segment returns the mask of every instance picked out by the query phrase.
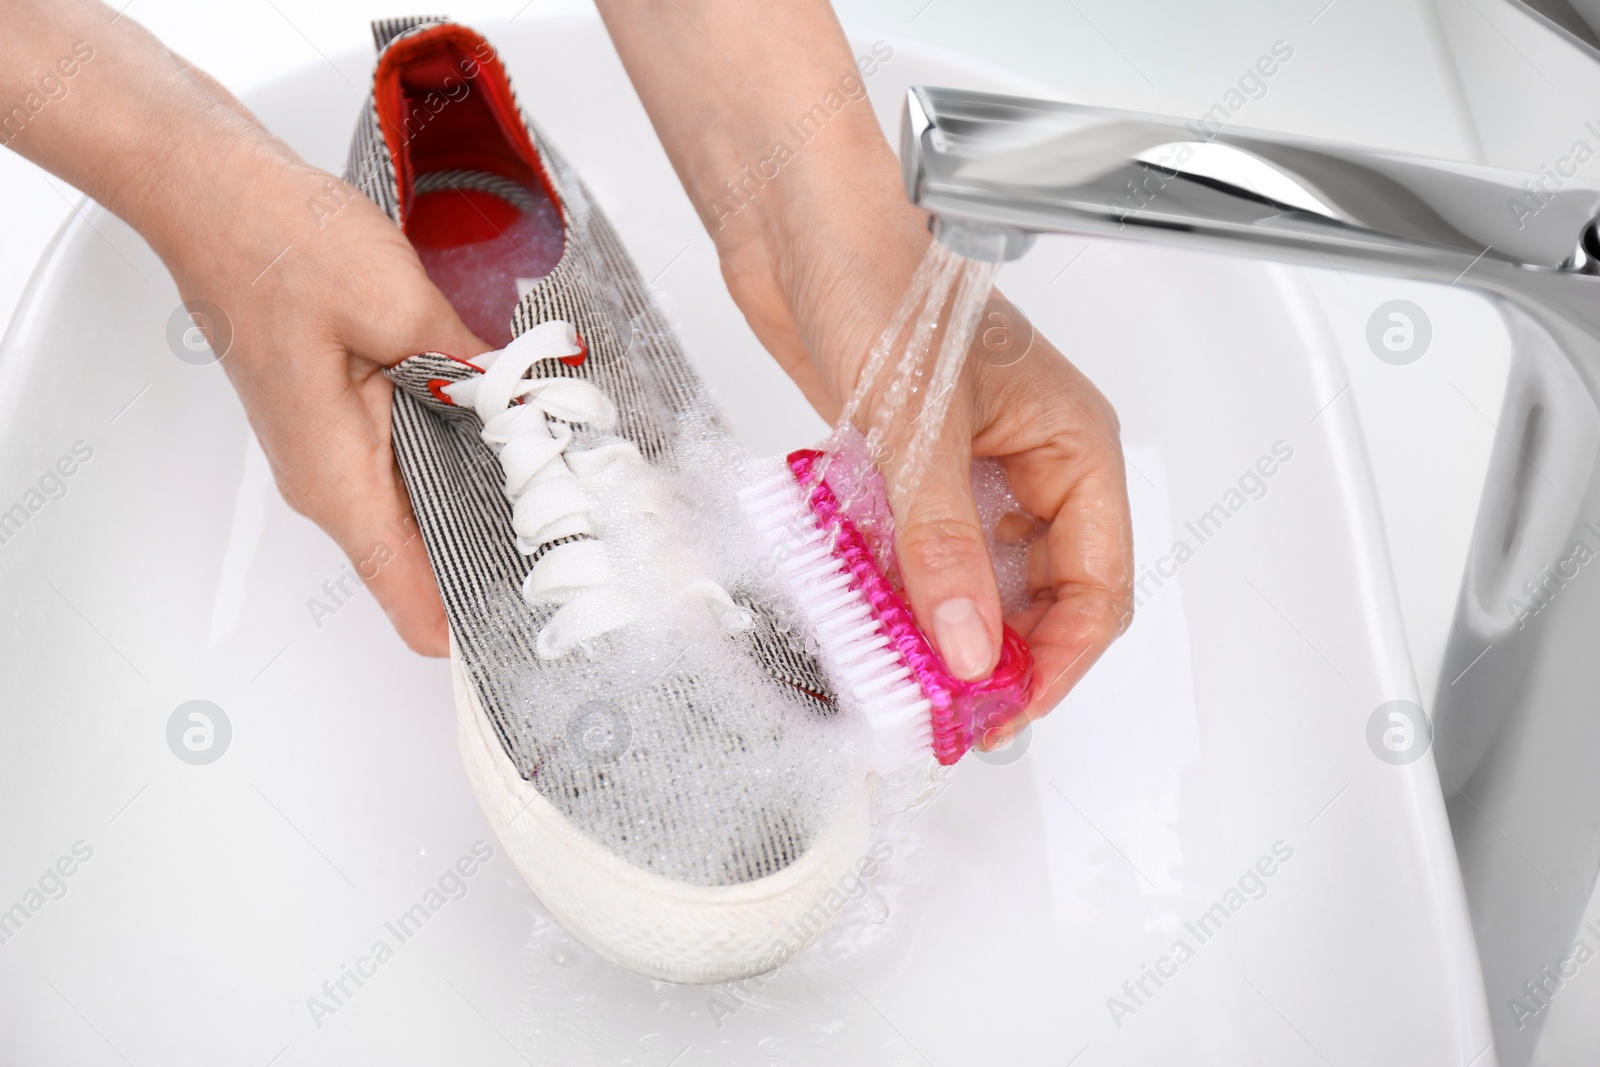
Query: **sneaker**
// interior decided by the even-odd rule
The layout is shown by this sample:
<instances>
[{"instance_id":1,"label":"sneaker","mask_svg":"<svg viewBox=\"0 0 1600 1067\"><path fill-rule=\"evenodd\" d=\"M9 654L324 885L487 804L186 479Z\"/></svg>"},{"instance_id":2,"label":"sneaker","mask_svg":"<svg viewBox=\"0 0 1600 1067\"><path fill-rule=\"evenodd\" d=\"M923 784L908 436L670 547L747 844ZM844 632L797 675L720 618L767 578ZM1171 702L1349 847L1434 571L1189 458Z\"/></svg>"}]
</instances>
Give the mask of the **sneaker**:
<instances>
[{"instance_id":1,"label":"sneaker","mask_svg":"<svg viewBox=\"0 0 1600 1067\"><path fill-rule=\"evenodd\" d=\"M740 453L616 235L567 166L520 111L504 68L487 40L463 26L427 18L378 21L374 92L355 132L346 178L390 213L468 326L499 349L469 362L443 353L421 353L394 366L393 442L449 617L461 753L474 790L507 855L550 912L577 938L613 962L659 980L713 982L767 971L796 953L827 922L864 856L869 826L866 780L851 762L857 734L743 542L735 488Z\"/></svg>"}]
</instances>

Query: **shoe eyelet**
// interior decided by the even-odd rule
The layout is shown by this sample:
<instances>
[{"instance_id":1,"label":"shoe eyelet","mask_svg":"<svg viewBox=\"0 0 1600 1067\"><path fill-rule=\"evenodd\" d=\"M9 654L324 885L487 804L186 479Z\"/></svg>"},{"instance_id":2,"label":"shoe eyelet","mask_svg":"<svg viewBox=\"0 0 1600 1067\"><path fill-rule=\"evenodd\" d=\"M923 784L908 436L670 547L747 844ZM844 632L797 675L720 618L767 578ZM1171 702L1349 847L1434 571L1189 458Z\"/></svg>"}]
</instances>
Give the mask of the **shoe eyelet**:
<instances>
[{"instance_id":1,"label":"shoe eyelet","mask_svg":"<svg viewBox=\"0 0 1600 1067\"><path fill-rule=\"evenodd\" d=\"M455 406L454 401L443 391L443 387L453 384L447 380L435 378L428 381L425 388L437 399L448 405Z\"/></svg>"},{"instance_id":2,"label":"shoe eyelet","mask_svg":"<svg viewBox=\"0 0 1600 1067\"><path fill-rule=\"evenodd\" d=\"M559 357L559 361L568 366L577 367L583 365L589 355L589 347L582 335L573 331L580 351L574 355Z\"/></svg>"}]
</instances>

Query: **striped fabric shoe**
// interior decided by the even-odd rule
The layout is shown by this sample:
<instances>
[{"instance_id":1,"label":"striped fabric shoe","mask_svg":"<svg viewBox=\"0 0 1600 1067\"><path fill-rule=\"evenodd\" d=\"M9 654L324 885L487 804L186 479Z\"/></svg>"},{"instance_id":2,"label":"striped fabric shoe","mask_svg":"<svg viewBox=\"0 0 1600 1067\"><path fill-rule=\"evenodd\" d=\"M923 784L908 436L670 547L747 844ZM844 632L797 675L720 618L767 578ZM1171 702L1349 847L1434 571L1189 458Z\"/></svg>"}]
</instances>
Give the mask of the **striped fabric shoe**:
<instances>
[{"instance_id":1,"label":"striped fabric shoe","mask_svg":"<svg viewBox=\"0 0 1600 1067\"><path fill-rule=\"evenodd\" d=\"M468 362L440 353L419 354L394 366L393 441L449 616L461 755L492 828L526 881L569 931L607 959L657 979L708 982L763 972L785 961L824 925L868 842L867 786L854 761L855 727L836 711L825 678L801 646L743 539L734 491L739 452L616 236L569 169L521 114L502 64L483 37L451 22L407 18L374 24L379 52L372 99L355 132L346 178L394 217L466 324L498 350Z\"/></svg>"}]
</instances>

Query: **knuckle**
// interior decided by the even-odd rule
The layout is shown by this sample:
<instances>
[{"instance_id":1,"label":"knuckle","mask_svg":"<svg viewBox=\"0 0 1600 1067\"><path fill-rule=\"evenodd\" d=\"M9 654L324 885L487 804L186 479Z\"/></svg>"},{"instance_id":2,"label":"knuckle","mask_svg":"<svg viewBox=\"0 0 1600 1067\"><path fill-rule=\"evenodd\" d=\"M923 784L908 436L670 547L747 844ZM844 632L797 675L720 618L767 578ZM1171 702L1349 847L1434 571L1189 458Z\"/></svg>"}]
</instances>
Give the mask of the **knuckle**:
<instances>
[{"instance_id":1,"label":"knuckle","mask_svg":"<svg viewBox=\"0 0 1600 1067\"><path fill-rule=\"evenodd\" d=\"M1108 399L1096 388L1089 386L1079 402L1083 420L1090 425L1095 436L1119 443L1121 434L1121 424L1119 415Z\"/></svg>"},{"instance_id":2,"label":"knuckle","mask_svg":"<svg viewBox=\"0 0 1600 1067\"><path fill-rule=\"evenodd\" d=\"M311 512L302 495L297 492L293 484L279 477L276 481L278 490L284 501L293 512L305 518L312 518Z\"/></svg>"},{"instance_id":3,"label":"knuckle","mask_svg":"<svg viewBox=\"0 0 1600 1067\"><path fill-rule=\"evenodd\" d=\"M431 308L422 306L415 302L406 301L399 304L391 310L389 323L390 331L397 349L418 350L439 333L438 317Z\"/></svg>"},{"instance_id":4,"label":"knuckle","mask_svg":"<svg viewBox=\"0 0 1600 1067\"><path fill-rule=\"evenodd\" d=\"M320 527L328 529L326 517L316 503L315 494L309 493L296 480L280 476L275 479L280 494L290 509L298 515L315 523Z\"/></svg>"},{"instance_id":5,"label":"knuckle","mask_svg":"<svg viewBox=\"0 0 1600 1067\"><path fill-rule=\"evenodd\" d=\"M897 541L902 564L921 571L932 572L961 568L986 560L987 551L981 529L971 522L948 518L910 522Z\"/></svg>"},{"instance_id":6,"label":"knuckle","mask_svg":"<svg viewBox=\"0 0 1600 1067\"><path fill-rule=\"evenodd\" d=\"M309 503L298 478L294 477L279 460L275 449L267 446L263 438L263 450L267 457L270 471L279 494L292 511L304 517L312 518Z\"/></svg>"},{"instance_id":7,"label":"knuckle","mask_svg":"<svg viewBox=\"0 0 1600 1067\"><path fill-rule=\"evenodd\" d=\"M1114 407L1103 395L1099 395L1097 405L1097 416L1110 439L1120 442L1122 429L1119 415Z\"/></svg>"}]
</instances>

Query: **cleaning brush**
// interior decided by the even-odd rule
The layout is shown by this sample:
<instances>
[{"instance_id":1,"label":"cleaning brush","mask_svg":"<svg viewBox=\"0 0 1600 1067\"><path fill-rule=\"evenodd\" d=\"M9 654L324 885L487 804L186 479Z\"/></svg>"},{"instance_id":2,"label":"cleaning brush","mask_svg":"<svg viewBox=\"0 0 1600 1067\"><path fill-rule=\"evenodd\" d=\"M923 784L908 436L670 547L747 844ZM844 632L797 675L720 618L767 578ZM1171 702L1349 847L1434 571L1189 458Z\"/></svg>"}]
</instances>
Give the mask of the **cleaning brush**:
<instances>
[{"instance_id":1,"label":"cleaning brush","mask_svg":"<svg viewBox=\"0 0 1600 1067\"><path fill-rule=\"evenodd\" d=\"M866 719L875 740L875 768L887 774L931 752L943 766L953 764L987 732L1000 726L1027 706L1031 690L1032 656L1024 640L1006 625L998 665L990 678L967 682L952 675L889 577L894 567L890 550L876 551L857 523L888 514L882 478L868 461L842 461L837 454L808 449L754 464L739 501L776 576L816 644L817 657L837 689L841 704Z\"/></svg>"}]
</instances>

